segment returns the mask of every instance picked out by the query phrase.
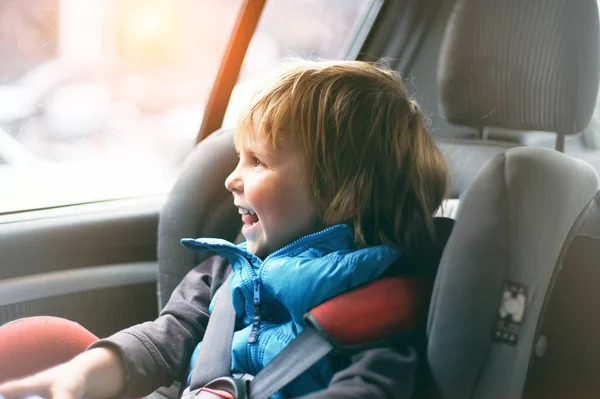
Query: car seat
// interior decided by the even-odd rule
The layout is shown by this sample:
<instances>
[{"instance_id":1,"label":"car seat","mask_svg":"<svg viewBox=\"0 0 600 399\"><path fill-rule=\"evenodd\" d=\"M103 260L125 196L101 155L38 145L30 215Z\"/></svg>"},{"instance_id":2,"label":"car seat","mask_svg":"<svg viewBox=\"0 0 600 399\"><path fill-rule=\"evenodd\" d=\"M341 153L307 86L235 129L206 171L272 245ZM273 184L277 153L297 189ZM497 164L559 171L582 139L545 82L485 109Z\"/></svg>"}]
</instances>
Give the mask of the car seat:
<instances>
[{"instance_id":1,"label":"car seat","mask_svg":"<svg viewBox=\"0 0 600 399\"><path fill-rule=\"evenodd\" d=\"M488 0L479 2L458 0L442 41L437 73L438 101L441 116L453 124L478 132L478 139L458 139L441 136L439 142L451 167L452 184L450 198L461 198L485 162L495 155L520 145L513 140L515 133L536 135L536 131L561 133L557 136L557 148L561 147L565 136L583 131L596 102L598 63L597 5L594 0L510 1ZM493 136L497 141L486 139Z\"/></svg>"},{"instance_id":2,"label":"car seat","mask_svg":"<svg viewBox=\"0 0 600 399\"><path fill-rule=\"evenodd\" d=\"M158 229L158 247L157 251L158 263L158 299L159 309L163 308L174 289L189 271L212 254L190 251L179 244L182 237L218 237L234 242L241 229L241 221L237 210L233 205L232 195L225 187L224 183L227 176L234 170L238 160L233 143L233 129L223 129L215 132L199 143L186 160L181 173L171 190L160 214Z\"/></svg>"},{"instance_id":3,"label":"car seat","mask_svg":"<svg viewBox=\"0 0 600 399\"><path fill-rule=\"evenodd\" d=\"M556 151L540 148L522 147L498 151L477 175L464 194L453 231L443 255L436 280L429 314L427 358L430 376L425 386L431 389L424 396L439 398L510 398L597 397L600 392L597 373L600 368L600 345L594 345L600 321L594 306L600 299L596 285L600 284L600 235L598 176L589 164ZM591 118L598 87L598 6L595 0L461 0L456 5L446 30L438 72L441 112L450 122L482 129L486 126L517 130L557 132L559 138L583 130ZM478 166L459 156L453 170L478 170ZM456 151L477 151L467 146Z\"/></svg>"},{"instance_id":4,"label":"car seat","mask_svg":"<svg viewBox=\"0 0 600 399\"><path fill-rule=\"evenodd\" d=\"M158 301L161 308L165 305L174 289L187 272L211 255L187 250L180 243L180 237L194 237L211 236L236 241L241 225L239 214L233 204L233 198L224 185L225 178L235 167L238 159L233 146L233 129L222 129L212 134L197 145L187 160L182 173L173 187L160 214L158 234ZM415 257L416 269L422 271L430 290L443 248L452 229L453 221L447 218L439 217L435 221L436 241L430 246L420 249L420 255ZM152 399L176 398L179 392L179 384L175 383L173 387L160 389L148 397ZM422 321L424 332L425 318L428 304L425 303ZM216 268L222 273L226 268Z\"/></svg>"}]
</instances>

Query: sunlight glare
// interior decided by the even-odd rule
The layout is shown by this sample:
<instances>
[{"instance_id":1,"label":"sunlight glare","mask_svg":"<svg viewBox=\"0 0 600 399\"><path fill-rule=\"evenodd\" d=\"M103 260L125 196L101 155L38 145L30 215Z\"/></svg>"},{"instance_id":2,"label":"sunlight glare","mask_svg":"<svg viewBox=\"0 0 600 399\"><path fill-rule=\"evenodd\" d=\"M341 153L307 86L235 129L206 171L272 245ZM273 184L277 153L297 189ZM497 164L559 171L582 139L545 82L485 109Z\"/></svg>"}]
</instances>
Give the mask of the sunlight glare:
<instances>
[{"instance_id":1,"label":"sunlight glare","mask_svg":"<svg viewBox=\"0 0 600 399\"><path fill-rule=\"evenodd\" d=\"M158 31L160 28L160 23L159 19L154 16L147 16L144 21L144 27L149 31L154 33Z\"/></svg>"}]
</instances>

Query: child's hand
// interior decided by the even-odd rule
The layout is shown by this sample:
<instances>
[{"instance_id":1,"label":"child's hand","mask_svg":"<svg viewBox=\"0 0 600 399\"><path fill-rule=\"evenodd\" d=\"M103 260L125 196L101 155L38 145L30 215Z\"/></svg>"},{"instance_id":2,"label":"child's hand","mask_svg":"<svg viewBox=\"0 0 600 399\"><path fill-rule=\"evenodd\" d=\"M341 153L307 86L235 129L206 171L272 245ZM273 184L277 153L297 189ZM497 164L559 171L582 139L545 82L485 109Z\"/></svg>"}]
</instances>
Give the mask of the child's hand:
<instances>
[{"instance_id":1,"label":"child's hand","mask_svg":"<svg viewBox=\"0 0 600 399\"><path fill-rule=\"evenodd\" d=\"M7 399L23 399L27 397L37 395L47 399L82 399L85 389L85 377L76 369L72 363L65 363L34 375L18 380L10 381L4 384L0 385L0 394Z\"/></svg>"}]
</instances>

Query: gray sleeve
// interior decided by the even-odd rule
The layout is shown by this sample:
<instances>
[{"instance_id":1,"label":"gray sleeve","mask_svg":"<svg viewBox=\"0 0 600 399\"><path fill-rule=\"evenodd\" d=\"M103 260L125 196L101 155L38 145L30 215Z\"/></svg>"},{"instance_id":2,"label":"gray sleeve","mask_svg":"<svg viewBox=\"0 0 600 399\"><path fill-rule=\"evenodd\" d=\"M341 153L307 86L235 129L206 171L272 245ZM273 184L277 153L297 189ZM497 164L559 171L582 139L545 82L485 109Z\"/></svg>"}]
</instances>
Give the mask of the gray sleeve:
<instances>
[{"instance_id":1,"label":"gray sleeve","mask_svg":"<svg viewBox=\"0 0 600 399\"><path fill-rule=\"evenodd\" d=\"M222 258L213 256L189 272L176 289L156 320L151 322L147 322L128 328L94 344L89 348L104 347L111 348L119 353L127 369L127 385L124 397L139 397L147 395L160 386L170 386L175 379L181 381L188 368L189 359L195 347L203 337L208 321L208 307L212 297L230 272L230 265Z\"/></svg>"},{"instance_id":2,"label":"gray sleeve","mask_svg":"<svg viewBox=\"0 0 600 399\"><path fill-rule=\"evenodd\" d=\"M417 376L418 362L417 351L409 347L402 350L391 348L380 348L367 350L354 355L349 366L335 374L327 389L304 396L301 399L362 399L366 398L373 399L406 399L411 397L414 389Z\"/></svg>"}]
</instances>

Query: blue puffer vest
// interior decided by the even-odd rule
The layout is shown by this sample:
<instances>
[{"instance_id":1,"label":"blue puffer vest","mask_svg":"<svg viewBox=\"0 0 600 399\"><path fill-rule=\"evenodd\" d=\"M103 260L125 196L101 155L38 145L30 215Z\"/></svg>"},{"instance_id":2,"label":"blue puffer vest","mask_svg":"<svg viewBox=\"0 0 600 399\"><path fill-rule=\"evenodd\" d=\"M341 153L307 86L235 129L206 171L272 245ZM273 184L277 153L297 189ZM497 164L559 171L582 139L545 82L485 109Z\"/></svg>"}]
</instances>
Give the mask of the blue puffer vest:
<instances>
[{"instance_id":1,"label":"blue puffer vest","mask_svg":"<svg viewBox=\"0 0 600 399\"><path fill-rule=\"evenodd\" d=\"M303 317L310 309L339 294L377 278L401 256L401 249L386 245L357 249L351 226L339 224L301 238L274 252L263 261L246 250L246 243L235 245L222 239L182 239L182 245L196 251L212 251L227 259L232 266L231 294L237 317L236 328L232 345L232 372L255 375L305 328ZM333 375L331 359L326 357L273 397L300 396L326 387ZM251 325L255 310L255 300L259 304L261 321L258 330ZM190 363L190 370L194 368L200 345L197 346Z\"/></svg>"}]
</instances>

